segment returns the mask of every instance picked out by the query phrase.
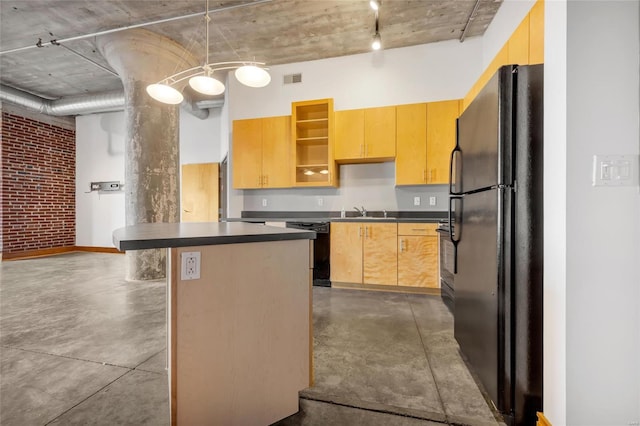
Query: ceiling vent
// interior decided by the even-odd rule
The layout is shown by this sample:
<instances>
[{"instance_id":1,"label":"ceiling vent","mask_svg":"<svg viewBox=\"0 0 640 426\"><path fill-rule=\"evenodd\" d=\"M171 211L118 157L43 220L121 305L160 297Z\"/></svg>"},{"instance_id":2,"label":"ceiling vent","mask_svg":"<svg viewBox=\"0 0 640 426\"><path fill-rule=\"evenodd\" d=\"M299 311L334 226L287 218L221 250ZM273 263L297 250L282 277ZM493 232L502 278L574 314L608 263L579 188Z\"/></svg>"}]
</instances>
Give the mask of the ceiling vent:
<instances>
[{"instance_id":1,"label":"ceiling vent","mask_svg":"<svg viewBox=\"0 0 640 426\"><path fill-rule=\"evenodd\" d=\"M288 84L301 83L302 81L302 75L301 73L298 73L294 74L284 75L284 84Z\"/></svg>"}]
</instances>

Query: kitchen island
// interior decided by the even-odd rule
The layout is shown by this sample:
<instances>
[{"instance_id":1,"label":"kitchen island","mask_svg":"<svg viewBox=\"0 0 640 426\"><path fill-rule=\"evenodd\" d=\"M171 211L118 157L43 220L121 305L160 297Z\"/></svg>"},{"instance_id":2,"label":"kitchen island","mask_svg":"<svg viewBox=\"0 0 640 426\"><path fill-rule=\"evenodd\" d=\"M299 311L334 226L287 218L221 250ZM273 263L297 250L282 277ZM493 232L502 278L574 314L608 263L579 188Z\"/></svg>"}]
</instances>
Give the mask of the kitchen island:
<instances>
[{"instance_id":1,"label":"kitchen island","mask_svg":"<svg viewBox=\"0 0 640 426\"><path fill-rule=\"evenodd\" d=\"M168 352L167 357L171 410L171 424L268 425L298 411L298 391L310 386L312 379L311 266L311 240L315 238L315 232L286 229L246 223L156 223L131 226L113 232L114 244L121 250L167 248L167 300Z\"/></svg>"}]
</instances>

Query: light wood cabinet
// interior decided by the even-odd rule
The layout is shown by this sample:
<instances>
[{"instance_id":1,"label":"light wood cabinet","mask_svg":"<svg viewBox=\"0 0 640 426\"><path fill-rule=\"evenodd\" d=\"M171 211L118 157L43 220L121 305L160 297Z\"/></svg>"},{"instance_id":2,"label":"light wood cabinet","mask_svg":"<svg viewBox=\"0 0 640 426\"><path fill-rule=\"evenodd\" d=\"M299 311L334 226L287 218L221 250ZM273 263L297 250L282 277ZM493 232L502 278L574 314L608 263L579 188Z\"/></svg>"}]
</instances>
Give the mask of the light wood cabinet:
<instances>
[{"instance_id":1,"label":"light wood cabinet","mask_svg":"<svg viewBox=\"0 0 640 426\"><path fill-rule=\"evenodd\" d=\"M363 283L367 284L388 285L397 285L397 248L396 244L397 234L397 224L385 223L363 223L364 233L363 256Z\"/></svg>"},{"instance_id":2,"label":"light wood cabinet","mask_svg":"<svg viewBox=\"0 0 640 426\"><path fill-rule=\"evenodd\" d=\"M362 283L363 271L363 231L361 223L332 222L330 236L330 280L339 282Z\"/></svg>"},{"instance_id":3,"label":"light wood cabinet","mask_svg":"<svg viewBox=\"0 0 640 426\"><path fill-rule=\"evenodd\" d=\"M426 166L427 162L427 103L420 103L397 106L396 111L397 122L396 141L396 185L410 185L427 184Z\"/></svg>"},{"instance_id":4,"label":"light wood cabinet","mask_svg":"<svg viewBox=\"0 0 640 426\"><path fill-rule=\"evenodd\" d=\"M389 285L397 285L397 249L396 245L397 233L397 223L358 223L334 222L331 224L330 247L331 281L351 283Z\"/></svg>"},{"instance_id":5,"label":"light wood cabinet","mask_svg":"<svg viewBox=\"0 0 640 426\"><path fill-rule=\"evenodd\" d=\"M427 159L426 176L428 184L448 184L449 180L449 171L450 155L456 144L456 121L460 112L460 100L452 100L450 101L433 102L427 104Z\"/></svg>"},{"instance_id":6,"label":"light wood cabinet","mask_svg":"<svg viewBox=\"0 0 640 426\"><path fill-rule=\"evenodd\" d=\"M432 288L439 288L438 269L438 240L436 232L436 224L416 223L402 223L398 225L398 235L397 239L398 249L398 285L402 286Z\"/></svg>"},{"instance_id":7,"label":"light wood cabinet","mask_svg":"<svg viewBox=\"0 0 640 426\"><path fill-rule=\"evenodd\" d=\"M364 157L364 109L359 109L355 110L335 111L335 157L337 161L354 160L360 159Z\"/></svg>"},{"instance_id":8,"label":"light wood cabinet","mask_svg":"<svg viewBox=\"0 0 640 426\"><path fill-rule=\"evenodd\" d=\"M389 106L376 108L336 111L335 118L336 135L335 140L335 160L342 163L360 163L378 161L391 161L395 158L396 150L395 140L396 136L396 106Z\"/></svg>"},{"instance_id":9,"label":"light wood cabinet","mask_svg":"<svg viewBox=\"0 0 640 426\"><path fill-rule=\"evenodd\" d=\"M269 188L282 188L291 186L289 170L290 164L289 156L290 142L290 116L285 116L239 120L233 120L233 136L232 171L233 188L240 189Z\"/></svg>"},{"instance_id":10,"label":"light wood cabinet","mask_svg":"<svg viewBox=\"0 0 640 426\"><path fill-rule=\"evenodd\" d=\"M291 125L293 161L292 174L292 179L294 186L337 186L337 180L333 149L334 122L333 99L328 99L297 102L292 103Z\"/></svg>"},{"instance_id":11,"label":"light wood cabinet","mask_svg":"<svg viewBox=\"0 0 640 426\"><path fill-rule=\"evenodd\" d=\"M396 110L397 120L396 142L397 146L396 163L396 185L443 184L448 184L450 154L455 146L456 136L456 122L460 109L461 100L451 100L429 103L404 105L398 106Z\"/></svg>"}]
</instances>

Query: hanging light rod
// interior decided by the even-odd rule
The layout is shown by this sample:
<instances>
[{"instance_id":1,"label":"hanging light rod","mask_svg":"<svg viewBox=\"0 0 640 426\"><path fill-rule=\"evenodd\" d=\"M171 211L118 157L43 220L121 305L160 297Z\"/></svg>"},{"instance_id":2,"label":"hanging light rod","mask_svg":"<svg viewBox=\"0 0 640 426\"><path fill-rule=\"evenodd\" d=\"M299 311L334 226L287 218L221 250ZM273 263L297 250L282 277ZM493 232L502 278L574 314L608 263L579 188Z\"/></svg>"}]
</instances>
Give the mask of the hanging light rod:
<instances>
[{"instance_id":1,"label":"hanging light rod","mask_svg":"<svg viewBox=\"0 0 640 426\"><path fill-rule=\"evenodd\" d=\"M235 75L239 82L246 86L257 88L266 86L271 81L271 77L265 68L263 62L249 61L237 61L209 63L209 0L206 0L205 11L205 59L204 64L174 74L165 78L157 83L148 85L146 91L153 99L166 104L180 104L184 98L181 92L174 87L181 82L188 79L189 86L194 90L202 94L215 96L221 94L225 91L225 85L213 76L215 72L224 70L235 69Z\"/></svg>"},{"instance_id":2,"label":"hanging light rod","mask_svg":"<svg viewBox=\"0 0 640 426\"><path fill-rule=\"evenodd\" d=\"M0 51L0 56L2 55L39 47L43 47L58 43L62 43L100 36L126 30L164 23L201 16L202 12L189 14L136 24L88 34L54 40L47 42L42 42L38 45L32 45ZM207 10L207 13L217 13L239 8L271 2L273 0L256 0L249 3L245 3L213 9L211 11Z\"/></svg>"}]
</instances>

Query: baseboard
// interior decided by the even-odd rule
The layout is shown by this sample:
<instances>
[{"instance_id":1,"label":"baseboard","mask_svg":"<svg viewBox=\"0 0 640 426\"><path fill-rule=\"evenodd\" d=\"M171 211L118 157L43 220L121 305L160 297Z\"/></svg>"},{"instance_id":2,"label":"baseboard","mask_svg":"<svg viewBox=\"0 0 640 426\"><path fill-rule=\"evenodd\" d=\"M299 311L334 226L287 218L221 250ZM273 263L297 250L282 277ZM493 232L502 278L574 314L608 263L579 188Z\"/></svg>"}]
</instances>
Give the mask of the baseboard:
<instances>
[{"instance_id":1,"label":"baseboard","mask_svg":"<svg viewBox=\"0 0 640 426\"><path fill-rule=\"evenodd\" d=\"M414 287L404 286L383 285L365 284L342 282L331 281L331 288L346 289L350 289L374 291L403 293L424 294L439 296L441 294L439 288Z\"/></svg>"},{"instance_id":2,"label":"baseboard","mask_svg":"<svg viewBox=\"0 0 640 426\"><path fill-rule=\"evenodd\" d=\"M113 247L103 247L81 246L76 246L76 251L87 252L108 253L120 254L124 254L124 252L119 251L117 248Z\"/></svg>"},{"instance_id":3,"label":"baseboard","mask_svg":"<svg viewBox=\"0 0 640 426\"><path fill-rule=\"evenodd\" d=\"M66 246L64 247L59 247L35 250L31 250L12 253L0 253L0 261L19 260L33 258L50 256L73 252L85 252L108 253L122 254L123 252L118 251L115 247L100 247L78 246Z\"/></svg>"}]
</instances>

